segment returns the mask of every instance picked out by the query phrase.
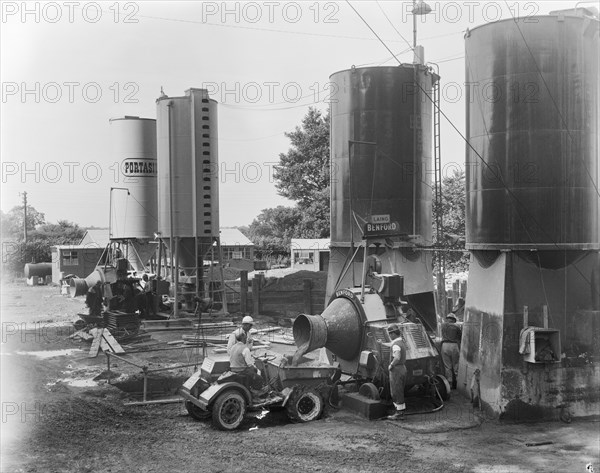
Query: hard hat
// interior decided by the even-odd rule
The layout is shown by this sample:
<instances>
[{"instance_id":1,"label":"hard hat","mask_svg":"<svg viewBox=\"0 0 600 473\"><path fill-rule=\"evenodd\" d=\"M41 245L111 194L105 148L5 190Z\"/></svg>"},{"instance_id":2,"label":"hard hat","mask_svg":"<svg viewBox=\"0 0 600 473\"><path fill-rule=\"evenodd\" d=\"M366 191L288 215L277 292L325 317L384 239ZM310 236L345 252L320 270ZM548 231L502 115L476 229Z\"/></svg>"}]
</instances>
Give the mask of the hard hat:
<instances>
[{"instance_id":1,"label":"hard hat","mask_svg":"<svg viewBox=\"0 0 600 473\"><path fill-rule=\"evenodd\" d=\"M242 320L242 324L254 324L254 322L253 318L249 316L244 316Z\"/></svg>"},{"instance_id":2,"label":"hard hat","mask_svg":"<svg viewBox=\"0 0 600 473\"><path fill-rule=\"evenodd\" d=\"M456 321L457 319L455 315L456 314L450 313L445 317L447 318L451 318L455 320Z\"/></svg>"}]
</instances>

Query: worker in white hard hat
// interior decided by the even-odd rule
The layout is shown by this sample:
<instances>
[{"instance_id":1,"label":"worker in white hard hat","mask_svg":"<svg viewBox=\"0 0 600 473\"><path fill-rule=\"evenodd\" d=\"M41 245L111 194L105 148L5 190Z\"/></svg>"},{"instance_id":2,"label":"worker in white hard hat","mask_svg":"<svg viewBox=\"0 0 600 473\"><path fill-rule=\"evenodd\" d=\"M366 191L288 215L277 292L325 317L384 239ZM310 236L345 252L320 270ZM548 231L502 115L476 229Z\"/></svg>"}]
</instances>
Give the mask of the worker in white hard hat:
<instances>
[{"instance_id":1,"label":"worker in white hard hat","mask_svg":"<svg viewBox=\"0 0 600 473\"><path fill-rule=\"evenodd\" d=\"M250 332L254 322L253 318L249 316L245 316L242 320L242 325L231 333L229 336L227 348L227 353L231 355L231 349L236 343L236 339L239 334L243 332L246 336L246 345L251 349L253 345L254 340Z\"/></svg>"}]
</instances>

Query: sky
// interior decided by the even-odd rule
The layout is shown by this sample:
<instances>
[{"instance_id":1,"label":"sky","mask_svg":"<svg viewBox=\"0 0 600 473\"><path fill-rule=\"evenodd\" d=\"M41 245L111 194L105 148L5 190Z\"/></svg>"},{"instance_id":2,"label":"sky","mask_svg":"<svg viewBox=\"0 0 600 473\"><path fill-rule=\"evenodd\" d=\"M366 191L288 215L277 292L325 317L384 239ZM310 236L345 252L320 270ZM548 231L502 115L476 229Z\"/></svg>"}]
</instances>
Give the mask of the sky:
<instances>
[{"instance_id":1,"label":"sky","mask_svg":"<svg viewBox=\"0 0 600 473\"><path fill-rule=\"evenodd\" d=\"M219 198L221 227L248 225L264 208L295 204L277 194L272 174L280 155L291 148L285 133L295 130L311 105L325 112L329 105L329 75L354 66L398 65L387 48L391 49L401 63L412 63L413 22L410 2L382 0L344 2L331 1L185 2L85 2L3 2L0 28L0 76L2 88L0 143L2 167L1 209L5 212L20 204L26 191L28 204L44 214L47 222L66 220L85 226L108 227L110 188L121 185L115 157L111 155L109 119L127 115L156 118L156 102L163 89L168 96L182 96L188 88L205 88L218 103ZM425 61L436 63L441 77L441 109L462 134L465 128L464 30L493 21L543 14L575 6L576 1L427 1L433 12L417 18L418 43L425 47ZM464 167L465 143L446 120L441 121L443 174ZM599 2L578 2L593 6ZM378 40L367 23L383 41Z\"/></svg>"}]
</instances>

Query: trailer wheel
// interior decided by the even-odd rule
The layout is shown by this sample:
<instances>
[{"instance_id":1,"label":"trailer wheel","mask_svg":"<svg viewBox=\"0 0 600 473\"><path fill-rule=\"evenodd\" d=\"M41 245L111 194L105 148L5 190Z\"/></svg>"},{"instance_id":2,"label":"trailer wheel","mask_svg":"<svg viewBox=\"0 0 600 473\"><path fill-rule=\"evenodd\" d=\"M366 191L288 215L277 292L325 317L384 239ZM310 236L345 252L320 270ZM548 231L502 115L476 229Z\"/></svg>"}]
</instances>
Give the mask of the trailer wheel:
<instances>
[{"instance_id":1,"label":"trailer wheel","mask_svg":"<svg viewBox=\"0 0 600 473\"><path fill-rule=\"evenodd\" d=\"M288 401L286 405L286 410L289 418L293 421L304 423L318 419L321 417L324 407L324 402L320 393L313 389L305 390L299 389L295 389Z\"/></svg>"},{"instance_id":2,"label":"trailer wheel","mask_svg":"<svg viewBox=\"0 0 600 473\"><path fill-rule=\"evenodd\" d=\"M441 375L436 375L433 379L434 397L435 395L435 389L436 387L443 401L448 401L450 398L450 385L445 377Z\"/></svg>"},{"instance_id":3,"label":"trailer wheel","mask_svg":"<svg viewBox=\"0 0 600 473\"><path fill-rule=\"evenodd\" d=\"M210 411L206 411L197 406L190 401L185 400L185 406L190 416L195 419L201 421L209 420L212 414Z\"/></svg>"},{"instance_id":4,"label":"trailer wheel","mask_svg":"<svg viewBox=\"0 0 600 473\"><path fill-rule=\"evenodd\" d=\"M234 430L242 423L246 410L246 401L243 395L238 390L227 390L219 395L214 404L212 410L212 420L215 427L221 430Z\"/></svg>"},{"instance_id":5,"label":"trailer wheel","mask_svg":"<svg viewBox=\"0 0 600 473\"><path fill-rule=\"evenodd\" d=\"M374 400L380 400L381 398L379 392L379 391L376 386L372 383L365 383L360 386L359 390L359 394L369 399Z\"/></svg>"}]
</instances>

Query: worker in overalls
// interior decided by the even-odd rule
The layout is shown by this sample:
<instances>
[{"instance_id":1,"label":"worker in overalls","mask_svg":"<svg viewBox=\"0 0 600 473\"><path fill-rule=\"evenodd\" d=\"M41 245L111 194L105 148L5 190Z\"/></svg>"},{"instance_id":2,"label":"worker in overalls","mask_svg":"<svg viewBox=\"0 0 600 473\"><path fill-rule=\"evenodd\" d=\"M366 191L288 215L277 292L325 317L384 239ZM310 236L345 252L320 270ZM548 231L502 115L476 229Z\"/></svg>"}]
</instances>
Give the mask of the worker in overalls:
<instances>
[{"instance_id":1,"label":"worker in overalls","mask_svg":"<svg viewBox=\"0 0 600 473\"><path fill-rule=\"evenodd\" d=\"M462 331L459 325L455 324L457 319L453 313L449 313L446 317L446 323L443 323L441 327L442 342L441 351L442 360L445 370L445 375L449 383L451 383L452 389L456 389L460 351L460 344L462 336Z\"/></svg>"},{"instance_id":2,"label":"worker in overalls","mask_svg":"<svg viewBox=\"0 0 600 473\"><path fill-rule=\"evenodd\" d=\"M406 407L404 397L404 390L407 372L405 364L406 360L406 346L401 336L400 328L395 323L389 326L388 331L393 341L391 347L391 360L388 367L390 383L390 388L392 399L396 412L387 418L393 420L403 420Z\"/></svg>"},{"instance_id":3,"label":"worker in overalls","mask_svg":"<svg viewBox=\"0 0 600 473\"><path fill-rule=\"evenodd\" d=\"M230 371L237 374L243 375L248 381L248 385L251 389L252 394L261 397L267 395L269 391L269 386L266 387L260 372L255 365L254 361L247 343L245 331L237 332L236 338L236 342L231 349L230 354Z\"/></svg>"}]
</instances>

